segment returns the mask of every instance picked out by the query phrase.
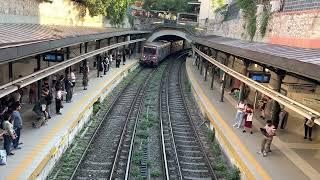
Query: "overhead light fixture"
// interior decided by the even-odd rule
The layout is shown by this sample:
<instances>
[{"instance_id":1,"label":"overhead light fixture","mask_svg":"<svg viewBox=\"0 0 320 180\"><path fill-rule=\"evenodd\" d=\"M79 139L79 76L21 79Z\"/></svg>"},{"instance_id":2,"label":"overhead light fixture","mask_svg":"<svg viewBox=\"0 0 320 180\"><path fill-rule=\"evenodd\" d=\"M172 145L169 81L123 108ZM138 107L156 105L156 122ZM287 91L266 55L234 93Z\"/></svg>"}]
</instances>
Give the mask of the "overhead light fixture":
<instances>
[{"instance_id":1,"label":"overhead light fixture","mask_svg":"<svg viewBox=\"0 0 320 180\"><path fill-rule=\"evenodd\" d=\"M257 68L259 66L256 64L254 64L255 68Z\"/></svg>"},{"instance_id":2,"label":"overhead light fixture","mask_svg":"<svg viewBox=\"0 0 320 180\"><path fill-rule=\"evenodd\" d=\"M268 72L269 72L269 69L266 68L265 71Z\"/></svg>"}]
</instances>

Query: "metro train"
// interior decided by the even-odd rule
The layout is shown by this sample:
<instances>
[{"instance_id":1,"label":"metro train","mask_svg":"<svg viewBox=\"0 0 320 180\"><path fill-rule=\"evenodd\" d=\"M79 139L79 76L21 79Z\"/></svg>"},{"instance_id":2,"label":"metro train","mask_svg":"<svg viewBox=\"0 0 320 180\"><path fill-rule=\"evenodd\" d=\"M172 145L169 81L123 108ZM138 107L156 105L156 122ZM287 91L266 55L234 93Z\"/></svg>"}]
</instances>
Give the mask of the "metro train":
<instances>
[{"instance_id":1,"label":"metro train","mask_svg":"<svg viewBox=\"0 0 320 180\"><path fill-rule=\"evenodd\" d=\"M149 42L145 43L143 47L142 54L140 61L139 61L141 65L157 66L157 65L169 55L179 51L183 49L183 40L174 41L170 42L169 41L159 40L161 41Z\"/></svg>"}]
</instances>

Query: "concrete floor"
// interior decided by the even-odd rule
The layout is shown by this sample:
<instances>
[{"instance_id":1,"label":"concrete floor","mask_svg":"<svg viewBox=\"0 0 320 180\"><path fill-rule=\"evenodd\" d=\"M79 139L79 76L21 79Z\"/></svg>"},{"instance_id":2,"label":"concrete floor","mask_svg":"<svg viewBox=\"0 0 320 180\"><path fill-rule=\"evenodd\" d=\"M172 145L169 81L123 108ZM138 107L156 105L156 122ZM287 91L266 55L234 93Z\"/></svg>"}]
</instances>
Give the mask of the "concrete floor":
<instances>
[{"instance_id":1,"label":"concrete floor","mask_svg":"<svg viewBox=\"0 0 320 180\"><path fill-rule=\"evenodd\" d=\"M115 62L113 63L113 67L107 74L107 75L97 79L95 70L91 70L88 90L84 91L82 85L82 75L77 76L77 81L74 95L71 103L67 103L63 102L64 107L61 111L62 115L59 116L55 114L55 108L54 101L52 105L52 119L49 120L47 124L38 129L32 128L32 123L35 119L35 115L32 111L33 105L29 104L23 104L22 106L23 128L21 136L21 142L23 142L22 149L12 151L16 154L13 156L8 156L7 165L3 166L0 166L0 180L5 179L28 179L31 174L52 148L54 146L59 143L64 134L68 133L70 127L77 117L83 110L101 91L107 84L110 84L116 75L119 74L132 65L137 63L137 59L128 60L125 66L121 65L119 69L115 69ZM2 142L0 142L0 148L3 148Z\"/></svg>"},{"instance_id":2,"label":"concrete floor","mask_svg":"<svg viewBox=\"0 0 320 180\"><path fill-rule=\"evenodd\" d=\"M243 133L242 129L238 129L233 127L236 111L235 107L236 105L236 101L233 97L229 96L226 89L225 102L220 102L221 90L219 84L215 84L214 90L210 90L211 77L209 76L206 82L204 80L204 76L200 74L196 66L192 66L192 59L188 58L186 65L189 76L192 76L195 82L191 83L192 84L196 83L202 90L204 95L208 98L223 120L227 123L228 127L240 140L242 145L250 152L250 156L253 156L263 170L267 172L268 176L274 179L295 179L299 180L306 179L320 179L320 168L319 164L320 156L320 141L311 141L305 140L299 135L291 133L286 130L278 130L277 135L274 139L271 147L273 152L269 156L265 157L258 154L262 138L262 134L259 132L259 128L264 126L265 122L259 118L259 113L257 113L253 122L254 130L253 134L248 133ZM248 159L240 152L241 157L248 166L253 166ZM241 152L240 147L233 147ZM254 169L258 167L249 167L249 169ZM224 129L221 130L225 133ZM260 177L256 178L260 180Z\"/></svg>"}]
</instances>

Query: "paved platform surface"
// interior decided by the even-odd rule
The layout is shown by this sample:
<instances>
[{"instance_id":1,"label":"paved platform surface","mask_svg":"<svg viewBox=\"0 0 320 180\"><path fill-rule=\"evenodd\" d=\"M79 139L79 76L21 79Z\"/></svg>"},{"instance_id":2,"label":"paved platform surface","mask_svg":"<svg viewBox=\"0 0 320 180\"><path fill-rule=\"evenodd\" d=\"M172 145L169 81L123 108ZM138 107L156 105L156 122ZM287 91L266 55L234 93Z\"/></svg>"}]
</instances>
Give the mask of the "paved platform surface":
<instances>
[{"instance_id":1,"label":"paved platform surface","mask_svg":"<svg viewBox=\"0 0 320 180\"><path fill-rule=\"evenodd\" d=\"M193 89L204 103L208 111L213 117L214 122L229 142L237 154L247 167L252 173L255 179L277 179L281 180L286 179L294 179L298 180L309 179L320 179L320 168L319 164L320 156L320 141L314 141L311 142L296 134L293 134L285 130L279 131L278 129L277 134L272 143L272 153L265 157L262 156L257 153L259 151L261 142L263 137L259 130L259 128L264 126L265 122L259 118L258 112L253 122L254 129L253 134L242 132L242 128L240 129L233 127L236 111L236 101L233 97L229 96L226 89L225 101L220 103L221 90L220 85L216 83L212 91L210 90L211 76L208 76L208 80L204 82L204 77L197 68L198 67L192 65L192 59L188 58L186 65L189 78L192 82Z\"/></svg>"},{"instance_id":2,"label":"paved platform surface","mask_svg":"<svg viewBox=\"0 0 320 180\"><path fill-rule=\"evenodd\" d=\"M64 107L61 111L63 115L55 115L55 104L51 105L52 119L45 125L38 129L32 128L32 121L36 118L32 111L33 105L27 104L23 104L22 110L23 128L20 139L23 144L21 150L14 150L15 156L9 156L7 160L7 165L3 166L0 166L0 179L27 179L51 149L55 145L61 140L62 136L67 133L72 124L84 110L104 88L114 80L116 76L122 73L129 67L133 67L138 61L133 59L131 60L127 60L126 65L121 64L120 68L115 68L115 62L113 62L112 67L108 73L101 78L96 78L96 70L91 70L88 90L83 90L82 83L82 75L78 75L77 78L75 93L71 103L67 103L63 102ZM0 142L1 150L3 147L2 142Z\"/></svg>"}]
</instances>

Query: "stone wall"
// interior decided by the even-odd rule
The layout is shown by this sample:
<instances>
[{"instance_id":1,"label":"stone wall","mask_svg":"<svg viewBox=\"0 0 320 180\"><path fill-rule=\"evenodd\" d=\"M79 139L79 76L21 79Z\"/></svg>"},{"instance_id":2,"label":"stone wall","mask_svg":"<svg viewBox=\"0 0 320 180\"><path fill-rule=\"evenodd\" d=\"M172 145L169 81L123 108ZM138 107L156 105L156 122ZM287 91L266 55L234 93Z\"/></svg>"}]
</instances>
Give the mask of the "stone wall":
<instances>
[{"instance_id":1,"label":"stone wall","mask_svg":"<svg viewBox=\"0 0 320 180\"><path fill-rule=\"evenodd\" d=\"M38 0L0 0L0 23L27 23L38 24L55 25L78 26L87 26L102 27L104 22L102 16L90 17L87 9L77 3L73 2L70 0L55 0L51 3L42 3Z\"/></svg>"},{"instance_id":2,"label":"stone wall","mask_svg":"<svg viewBox=\"0 0 320 180\"><path fill-rule=\"evenodd\" d=\"M261 42L265 42L274 44L285 45L307 48L320 48L320 15L319 17L320 10L310 10L308 11L282 12L283 13L273 13L270 18L266 32L265 37L261 37L260 33L259 31L262 17L262 13L257 14L257 31L253 41ZM245 29L246 25L245 20L240 12L238 18L226 21L223 21L223 17L217 13L214 18L210 19L209 20L205 27L207 30L207 34L211 35L215 35L239 39L249 40Z\"/></svg>"}]
</instances>

